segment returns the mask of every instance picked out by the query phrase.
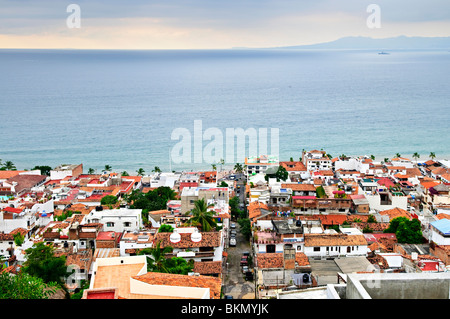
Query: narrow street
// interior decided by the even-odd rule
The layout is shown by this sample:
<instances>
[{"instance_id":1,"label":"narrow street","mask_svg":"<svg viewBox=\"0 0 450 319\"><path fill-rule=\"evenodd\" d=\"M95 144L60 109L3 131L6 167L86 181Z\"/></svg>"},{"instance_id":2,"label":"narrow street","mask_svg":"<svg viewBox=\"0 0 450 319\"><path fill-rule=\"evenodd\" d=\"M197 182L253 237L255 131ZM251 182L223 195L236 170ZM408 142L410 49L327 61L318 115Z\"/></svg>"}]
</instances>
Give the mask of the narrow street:
<instances>
[{"instance_id":1,"label":"narrow street","mask_svg":"<svg viewBox=\"0 0 450 319\"><path fill-rule=\"evenodd\" d=\"M246 281L240 263L241 258L244 252L251 252L250 243L244 239L240 231L240 226L236 223L236 228L237 232L236 236L237 242L236 247L229 247L227 251L228 253L228 259L227 266L224 270L224 274L225 278L224 283L224 295L231 295L235 299L255 299L255 281Z\"/></svg>"},{"instance_id":2,"label":"narrow street","mask_svg":"<svg viewBox=\"0 0 450 319\"><path fill-rule=\"evenodd\" d=\"M236 246L227 248L228 255L227 266L224 270L224 295L228 295L233 297L233 299L255 299L255 281L246 281L240 263L241 258L244 252L251 252L252 250L249 241L247 241L241 233L239 224L235 221L233 221L236 225ZM245 181L242 174L237 174L236 195L240 198L241 209L243 209L243 205L245 205Z\"/></svg>"}]
</instances>

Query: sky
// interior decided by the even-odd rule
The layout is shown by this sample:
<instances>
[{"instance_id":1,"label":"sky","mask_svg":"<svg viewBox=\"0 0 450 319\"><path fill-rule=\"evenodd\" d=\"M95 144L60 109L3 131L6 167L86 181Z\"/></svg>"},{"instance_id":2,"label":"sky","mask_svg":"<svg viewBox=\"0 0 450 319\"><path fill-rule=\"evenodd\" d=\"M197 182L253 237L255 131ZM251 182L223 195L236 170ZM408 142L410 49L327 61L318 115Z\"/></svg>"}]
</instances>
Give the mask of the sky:
<instances>
[{"instance_id":1,"label":"sky","mask_svg":"<svg viewBox=\"0 0 450 319\"><path fill-rule=\"evenodd\" d=\"M223 49L235 47L271 47L310 44L332 41L347 36L364 36L376 38L396 37L401 35L439 37L450 36L450 1L446 0L367 0L229 0L225 1L209 0L167 0L163 1L141 0L72 0L68 1L54 0L0 0L0 48L146 49ZM367 11L370 4L377 4L378 11ZM368 21L378 21L378 28L369 27ZM77 4L77 10L68 10L70 4Z\"/></svg>"}]
</instances>

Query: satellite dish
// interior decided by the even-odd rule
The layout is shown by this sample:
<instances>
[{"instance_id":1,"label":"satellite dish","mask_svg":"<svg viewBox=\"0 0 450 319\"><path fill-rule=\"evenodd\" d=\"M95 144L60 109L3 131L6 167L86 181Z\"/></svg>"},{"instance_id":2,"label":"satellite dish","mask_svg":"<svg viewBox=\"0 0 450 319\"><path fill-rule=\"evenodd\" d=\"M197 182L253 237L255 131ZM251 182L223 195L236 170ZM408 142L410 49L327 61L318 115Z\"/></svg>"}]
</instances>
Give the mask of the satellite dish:
<instances>
[{"instance_id":1,"label":"satellite dish","mask_svg":"<svg viewBox=\"0 0 450 319\"><path fill-rule=\"evenodd\" d=\"M193 232L191 235L191 240L194 242L200 242L202 240L202 236L201 233L197 232Z\"/></svg>"},{"instance_id":2,"label":"satellite dish","mask_svg":"<svg viewBox=\"0 0 450 319\"><path fill-rule=\"evenodd\" d=\"M174 231L170 236L170 242L175 243L177 243L181 241L181 236L178 232Z\"/></svg>"}]
</instances>

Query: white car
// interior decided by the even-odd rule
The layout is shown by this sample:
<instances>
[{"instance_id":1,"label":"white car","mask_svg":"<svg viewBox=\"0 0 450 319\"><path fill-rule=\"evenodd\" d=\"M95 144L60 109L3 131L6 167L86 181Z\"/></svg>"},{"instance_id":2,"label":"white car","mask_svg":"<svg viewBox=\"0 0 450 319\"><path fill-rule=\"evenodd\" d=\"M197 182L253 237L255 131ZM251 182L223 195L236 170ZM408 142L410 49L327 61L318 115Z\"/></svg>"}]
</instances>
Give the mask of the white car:
<instances>
[{"instance_id":1,"label":"white car","mask_svg":"<svg viewBox=\"0 0 450 319\"><path fill-rule=\"evenodd\" d=\"M236 246L236 238L230 238L229 244L231 245L229 246Z\"/></svg>"}]
</instances>

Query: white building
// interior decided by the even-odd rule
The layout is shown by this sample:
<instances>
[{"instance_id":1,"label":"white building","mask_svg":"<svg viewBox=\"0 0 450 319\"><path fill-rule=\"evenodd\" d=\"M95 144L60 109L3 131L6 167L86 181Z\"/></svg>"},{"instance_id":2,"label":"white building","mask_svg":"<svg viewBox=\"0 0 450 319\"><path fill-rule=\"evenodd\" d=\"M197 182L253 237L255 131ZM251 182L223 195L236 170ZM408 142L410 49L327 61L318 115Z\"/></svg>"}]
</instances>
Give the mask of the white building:
<instances>
[{"instance_id":1,"label":"white building","mask_svg":"<svg viewBox=\"0 0 450 319\"><path fill-rule=\"evenodd\" d=\"M442 219L430 223L430 233L429 231L430 236L429 240L441 246L442 245L450 245L450 220L448 219Z\"/></svg>"},{"instance_id":2,"label":"white building","mask_svg":"<svg viewBox=\"0 0 450 319\"><path fill-rule=\"evenodd\" d=\"M368 250L368 245L363 234L354 235L337 233L338 234L331 233L329 234L305 234L304 253L310 258L322 259L329 258L360 256L367 256Z\"/></svg>"},{"instance_id":3,"label":"white building","mask_svg":"<svg viewBox=\"0 0 450 319\"><path fill-rule=\"evenodd\" d=\"M252 156L247 158L246 156L245 161L246 168L245 173L247 176L251 176L251 175L260 173L264 174L268 167L275 166L279 166L279 162L278 157L270 155L261 155L260 157Z\"/></svg>"},{"instance_id":4,"label":"white building","mask_svg":"<svg viewBox=\"0 0 450 319\"><path fill-rule=\"evenodd\" d=\"M332 162L330 158L328 158L325 151L311 150L313 151L303 152L302 155L302 161L304 165L305 165L308 172L313 171L325 170L329 170L332 169Z\"/></svg>"},{"instance_id":5,"label":"white building","mask_svg":"<svg viewBox=\"0 0 450 319\"><path fill-rule=\"evenodd\" d=\"M119 209L113 209L97 211L98 210L92 210L86 217L86 223L103 223L103 231L112 231L117 232L132 231L138 231L143 227L142 218L142 209L133 209L121 208Z\"/></svg>"}]
</instances>

